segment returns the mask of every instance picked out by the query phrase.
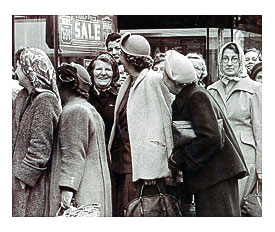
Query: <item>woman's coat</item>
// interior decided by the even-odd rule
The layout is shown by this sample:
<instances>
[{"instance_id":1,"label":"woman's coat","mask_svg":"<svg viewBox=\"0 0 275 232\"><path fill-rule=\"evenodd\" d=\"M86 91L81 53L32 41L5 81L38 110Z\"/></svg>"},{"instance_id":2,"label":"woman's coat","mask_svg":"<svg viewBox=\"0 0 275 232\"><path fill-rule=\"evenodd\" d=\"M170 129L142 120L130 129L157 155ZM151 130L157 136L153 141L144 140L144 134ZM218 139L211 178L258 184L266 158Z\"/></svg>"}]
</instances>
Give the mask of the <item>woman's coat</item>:
<instances>
[{"instance_id":1,"label":"woman's coat","mask_svg":"<svg viewBox=\"0 0 275 232\"><path fill-rule=\"evenodd\" d=\"M252 80L246 75L240 75L241 78L237 81L228 93L225 92L222 80L220 80L208 87L209 91L216 100L220 106L227 118L235 134L243 154L250 173L251 177L257 173L262 174L262 85L259 83ZM240 182L240 199L249 192L244 192L247 179L246 178ZM241 69L244 68L244 63L242 50L240 48ZM221 72L219 77L222 78Z\"/></svg>"},{"instance_id":2,"label":"woman's coat","mask_svg":"<svg viewBox=\"0 0 275 232\"><path fill-rule=\"evenodd\" d=\"M85 99L79 98L75 98L64 106L59 125L58 137L53 157L51 176L50 201L50 216L54 216L58 210L61 197L60 186L68 187L74 190L74 197L78 206L86 204L99 203L101 206L101 216L112 216L111 191L111 183L107 160L104 132L104 123L101 117L92 105L88 103Z\"/></svg>"},{"instance_id":3,"label":"woman's coat","mask_svg":"<svg viewBox=\"0 0 275 232\"><path fill-rule=\"evenodd\" d=\"M173 146L172 130L171 103L170 94L167 88L162 81L162 75L155 72L155 71L144 69L139 75L130 91L127 106L127 117L129 136L131 147L133 181L136 181L140 179L154 179L168 176L170 172L168 168L168 157L170 156ZM117 100L115 108L114 123L111 134L108 149L110 153L117 124L118 110L124 95L131 82L130 78L127 78L121 88Z\"/></svg>"},{"instance_id":4,"label":"woman's coat","mask_svg":"<svg viewBox=\"0 0 275 232\"><path fill-rule=\"evenodd\" d=\"M28 216L47 216L47 209L49 189L49 161L51 157L54 138L54 136L58 123L58 119L61 113L61 107L54 93L47 91L40 93L35 97L29 98L30 102L23 114L22 113L28 98L27 90L24 87L18 94L14 102L13 109L13 126L12 143L13 147L12 152L12 180L13 184L12 197L12 207L13 205L12 215L21 217ZM20 185L19 180L27 184L25 190L22 189Z\"/></svg>"}]
</instances>

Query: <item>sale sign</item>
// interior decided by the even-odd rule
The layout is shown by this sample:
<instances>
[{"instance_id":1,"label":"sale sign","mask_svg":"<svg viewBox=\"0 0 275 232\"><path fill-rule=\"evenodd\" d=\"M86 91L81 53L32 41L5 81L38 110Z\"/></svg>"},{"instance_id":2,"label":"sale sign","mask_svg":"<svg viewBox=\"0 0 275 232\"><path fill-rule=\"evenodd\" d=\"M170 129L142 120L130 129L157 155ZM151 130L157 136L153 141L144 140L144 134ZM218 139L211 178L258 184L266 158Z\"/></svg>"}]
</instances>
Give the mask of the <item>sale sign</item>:
<instances>
[{"instance_id":1,"label":"sale sign","mask_svg":"<svg viewBox=\"0 0 275 232\"><path fill-rule=\"evenodd\" d=\"M115 16L103 15L66 15L64 16L59 16L59 44L61 50L80 51L89 52L96 49L105 49L105 41L108 35L116 30L114 20L116 19Z\"/></svg>"}]
</instances>

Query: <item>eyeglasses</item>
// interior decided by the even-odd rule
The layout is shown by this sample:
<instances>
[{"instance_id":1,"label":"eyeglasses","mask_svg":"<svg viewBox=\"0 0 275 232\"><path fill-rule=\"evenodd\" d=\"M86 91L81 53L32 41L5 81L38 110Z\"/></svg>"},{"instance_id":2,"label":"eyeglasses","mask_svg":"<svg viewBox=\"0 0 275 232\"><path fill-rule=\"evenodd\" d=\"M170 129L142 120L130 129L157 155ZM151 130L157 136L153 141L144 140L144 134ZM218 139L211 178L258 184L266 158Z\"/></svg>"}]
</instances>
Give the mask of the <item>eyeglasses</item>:
<instances>
[{"instance_id":1,"label":"eyeglasses","mask_svg":"<svg viewBox=\"0 0 275 232\"><path fill-rule=\"evenodd\" d=\"M239 60L238 57L232 57L231 59L231 63L234 64L238 63ZM228 64L230 59L230 58L226 56L222 58L222 60L224 64Z\"/></svg>"}]
</instances>

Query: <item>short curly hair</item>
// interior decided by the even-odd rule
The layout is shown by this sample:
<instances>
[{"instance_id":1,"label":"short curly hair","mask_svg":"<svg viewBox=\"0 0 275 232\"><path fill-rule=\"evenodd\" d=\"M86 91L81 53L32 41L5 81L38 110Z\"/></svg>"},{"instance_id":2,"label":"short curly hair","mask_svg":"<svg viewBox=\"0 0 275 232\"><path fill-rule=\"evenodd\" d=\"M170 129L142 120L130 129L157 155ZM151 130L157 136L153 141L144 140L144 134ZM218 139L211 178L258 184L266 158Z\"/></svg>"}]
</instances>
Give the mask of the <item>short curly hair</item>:
<instances>
[{"instance_id":1,"label":"short curly hair","mask_svg":"<svg viewBox=\"0 0 275 232\"><path fill-rule=\"evenodd\" d=\"M147 56L136 56L128 54L123 51L121 51L122 55L125 57L126 61L132 65L137 72L141 72L143 69L147 68L151 68L153 64L153 59L151 57Z\"/></svg>"}]
</instances>

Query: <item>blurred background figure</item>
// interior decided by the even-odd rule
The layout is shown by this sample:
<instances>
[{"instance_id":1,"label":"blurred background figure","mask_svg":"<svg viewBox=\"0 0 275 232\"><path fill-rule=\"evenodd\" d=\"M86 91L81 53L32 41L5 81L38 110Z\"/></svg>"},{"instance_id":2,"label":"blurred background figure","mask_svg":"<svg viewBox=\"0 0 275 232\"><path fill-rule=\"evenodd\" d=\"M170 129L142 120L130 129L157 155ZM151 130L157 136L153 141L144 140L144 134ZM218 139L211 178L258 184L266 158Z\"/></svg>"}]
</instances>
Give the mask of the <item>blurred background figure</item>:
<instances>
[{"instance_id":1,"label":"blurred background figure","mask_svg":"<svg viewBox=\"0 0 275 232\"><path fill-rule=\"evenodd\" d=\"M92 104L96 109L101 116L105 124L105 132L106 146L108 143L112 127L114 120L114 109L118 91L116 84L119 78L119 74L117 62L111 54L105 52L99 55L93 59L87 68L88 73L89 73L91 78L92 86L89 91L89 97L88 102Z\"/></svg>"},{"instance_id":2,"label":"blurred background figure","mask_svg":"<svg viewBox=\"0 0 275 232\"><path fill-rule=\"evenodd\" d=\"M15 72L14 68L12 66L12 102L14 102L14 100L16 97L18 93L23 87L19 85L19 84L18 80L19 81L18 77ZM17 60L19 59L17 58L16 58Z\"/></svg>"},{"instance_id":3,"label":"blurred background figure","mask_svg":"<svg viewBox=\"0 0 275 232\"><path fill-rule=\"evenodd\" d=\"M254 48L250 49L248 49L245 54L245 66L247 70L247 72L249 75L250 76L252 68L253 68L256 63L260 62L259 57L260 57L259 55L259 51L258 51Z\"/></svg>"},{"instance_id":4,"label":"blurred background figure","mask_svg":"<svg viewBox=\"0 0 275 232\"><path fill-rule=\"evenodd\" d=\"M49 177L49 165L51 158L59 117L61 113L61 108L60 99L56 83L54 68L49 58L45 52L36 48L24 48L17 51L15 62L15 72L23 89L19 91L14 101L12 113L13 114L12 121L12 216L26 217L31 216L35 217L48 216Z\"/></svg>"},{"instance_id":5,"label":"blurred background figure","mask_svg":"<svg viewBox=\"0 0 275 232\"><path fill-rule=\"evenodd\" d=\"M235 134L246 162L250 175L239 181L240 202L249 193L251 192L251 187L246 183L251 183L256 184L256 178L260 181L262 180L262 86L261 84L251 80L247 74L247 71L245 67L245 58L242 48L237 43L229 42L221 49L218 60L219 64L219 81L216 82L208 87L209 91L217 101L225 114Z\"/></svg>"},{"instance_id":6,"label":"blurred background figure","mask_svg":"<svg viewBox=\"0 0 275 232\"><path fill-rule=\"evenodd\" d=\"M119 72L119 78L117 82L116 83L118 87L119 88L120 88L126 79L129 75L125 70L123 65L122 64L118 66Z\"/></svg>"},{"instance_id":7,"label":"blurred background figure","mask_svg":"<svg viewBox=\"0 0 275 232\"><path fill-rule=\"evenodd\" d=\"M205 83L203 81L204 78L208 75L207 70L206 64L204 58L203 60L203 56L201 54L193 53L189 53L188 55L187 53L187 58L190 60L193 65L196 72L197 77L198 81L198 85L199 84L203 87L205 87Z\"/></svg>"},{"instance_id":8,"label":"blurred background figure","mask_svg":"<svg viewBox=\"0 0 275 232\"><path fill-rule=\"evenodd\" d=\"M251 77L252 80L262 83L262 62L258 63L252 68L250 77Z\"/></svg>"},{"instance_id":9,"label":"blurred background figure","mask_svg":"<svg viewBox=\"0 0 275 232\"><path fill-rule=\"evenodd\" d=\"M120 43L121 35L118 33L113 33L109 34L106 40L107 53L108 51L114 58L117 62L119 64L121 64L120 58L121 50Z\"/></svg>"},{"instance_id":10,"label":"blurred background figure","mask_svg":"<svg viewBox=\"0 0 275 232\"><path fill-rule=\"evenodd\" d=\"M106 44L107 50L114 58L116 61L118 65L119 71L119 78L117 82L116 83L118 87L118 90L124 82L127 76L129 76L129 74L125 71L120 59L121 51L120 43L121 35L118 33L113 33L109 34L106 40Z\"/></svg>"},{"instance_id":11,"label":"blurred background figure","mask_svg":"<svg viewBox=\"0 0 275 232\"><path fill-rule=\"evenodd\" d=\"M157 53L154 59L154 61L152 69L157 72L159 73L163 73L164 69L164 63L165 57L165 53Z\"/></svg>"},{"instance_id":12,"label":"blurred background figure","mask_svg":"<svg viewBox=\"0 0 275 232\"><path fill-rule=\"evenodd\" d=\"M111 197L111 184L104 134L104 123L101 117L93 106L87 102L88 96L88 92L91 86L91 82L90 77L87 71L83 66L73 63L63 63L58 69L58 75L57 82L63 107L62 115L60 117L57 142L53 154L51 170L50 201L50 216L55 216L60 206L64 209L70 208L73 198L77 206L81 206L87 204L97 204L100 208L100 216L112 216Z\"/></svg>"}]
</instances>

